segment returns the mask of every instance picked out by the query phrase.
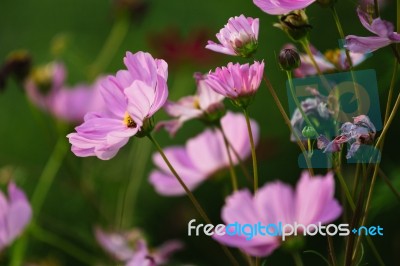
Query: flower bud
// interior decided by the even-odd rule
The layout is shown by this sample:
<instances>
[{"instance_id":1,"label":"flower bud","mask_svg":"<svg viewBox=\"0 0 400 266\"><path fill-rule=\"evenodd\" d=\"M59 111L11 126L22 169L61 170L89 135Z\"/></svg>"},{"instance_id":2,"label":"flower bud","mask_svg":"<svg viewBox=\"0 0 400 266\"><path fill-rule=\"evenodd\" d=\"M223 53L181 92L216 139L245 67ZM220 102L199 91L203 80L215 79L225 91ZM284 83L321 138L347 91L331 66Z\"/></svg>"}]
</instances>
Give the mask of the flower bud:
<instances>
[{"instance_id":1,"label":"flower bud","mask_svg":"<svg viewBox=\"0 0 400 266\"><path fill-rule=\"evenodd\" d=\"M301 63L301 60L299 54L293 49L282 49L279 55L278 61L282 69L282 70L289 71L293 70L299 67Z\"/></svg>"},{"instance_id":2,"label":"flower bud","mask_svg":"<svg viewBox=\"0 0 400 266\"><path fill-rule=\"evenodd\" d=\"M302 134L304 137L309 139L317 136L317 133L314 127L309 126L305 126L302 131Z\"/></svg>"},{"instance_id":3,"label":"flower bud","mask_svg":"<svg viewBox=\"0 0 400 266\"><path fill-rule=\"evenodd\" d=\"M304 39L308 34L308 33L312 28L312 26L308 24L308 18L304 10L296 10L284 15L283 15L279 17L279 23L274 24L274 26L281 29L289 35L289 37L295 41L298 41Z\"/></svg>"},{"instance_id":4,"label":"flower bud","mask_svg":"<svg viewBox=\"0 0 400 266\"><path fill-rule=\"evenodd\" d=\"M13 52L7 57L6 61L0 68L0 90L5 88L7 79L10 77L14 77L17 82L23 82L27 76L30 70L32 60L30 55L26 50L17 51Z\"/></svg>"}]
</instances>

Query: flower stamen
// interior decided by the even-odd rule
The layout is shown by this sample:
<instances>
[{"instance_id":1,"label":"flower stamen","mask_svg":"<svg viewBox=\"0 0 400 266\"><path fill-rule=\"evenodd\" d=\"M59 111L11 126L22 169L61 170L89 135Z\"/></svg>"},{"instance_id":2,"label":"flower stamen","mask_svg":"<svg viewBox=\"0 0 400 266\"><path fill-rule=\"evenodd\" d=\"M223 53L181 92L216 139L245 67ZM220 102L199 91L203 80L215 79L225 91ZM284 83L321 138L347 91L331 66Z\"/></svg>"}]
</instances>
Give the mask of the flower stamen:
<instances>
[{"instance_id":1,"label":"flower stamen","mask_svg":"<svg viewBox=\"0 0 400 266\"><path fill-rule=\"evenodd\" d=\"M135 128L137 125L131 117L128 112L125 112L123 123L129 128Z\"/></svg>"}]
</instances>

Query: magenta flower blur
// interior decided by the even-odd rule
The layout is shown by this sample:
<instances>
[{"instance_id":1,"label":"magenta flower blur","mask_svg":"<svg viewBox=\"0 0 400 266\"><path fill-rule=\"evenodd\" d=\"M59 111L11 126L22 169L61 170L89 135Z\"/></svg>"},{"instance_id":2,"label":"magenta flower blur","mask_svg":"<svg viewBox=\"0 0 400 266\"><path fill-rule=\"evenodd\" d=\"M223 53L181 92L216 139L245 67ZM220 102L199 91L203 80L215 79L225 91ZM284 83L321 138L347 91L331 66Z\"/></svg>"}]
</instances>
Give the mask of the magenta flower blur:
<instances>
[{"instance_id":1,"label":"magenta flower blur","mask_svg":"<svg viewBox=\"0 0 400 266\"><path fill-rule=\"evenodd\" d=\"M400 34L394 32L394 27L392 23L381 19L380 17L373 19L371 15L366 12L359 7L357 10L359 18L363 26L372 33L377 36L363 37L352 35L346 36L346 42L345 47L350 51L358 53L365 53L372 52L376 50L394 43L400 43Z\"/></svg>"},{"instance_id":2,"label":"magenta flower blur","mask_svg":"<svg viewBox=\"0 0 400 266\"><path fill-rule=\"evenodd\" d=\"M259 87L263 77L264 67L264 62L259 62L255 61L252 65L246 64L241 65L239 64L228 63L227 67L218 68L213 72L211 72L207 75L206 82L214 91L232 100L238 105L242 107L246 107L252 99Z\"/></svg>"},{"instance_id":3,"label":"magenta flower blur","mask_svg":"<svg viewBox=\"0 0 400 266\"><path fill-rule=\"evenodd\" d=\"M247 188L236 192L227 198L221 214L222 218L226 225L237 222L241 224L256 224L260 222L263 224L277 224L280 222L283 224L293 224L296 222L305 226L318 223L325 224L333 221L340 216L342 209L338 202L334 197L335 185L333 174L329 173L325 176L317 176L311 177L307 171L304 171L301 176L294 191L290 185L277 181L268 183L258 190L254 196L251 193ZM270 255L273 251L279 247L281 243L280 237L265 236L257 235L250 240L246 240L246 236L242 235L235 235L231 236L227 234L222 236L214 235L214 239L227 246L239 248L251 255L262 257Z\"/></svg>"},{"instance_id":4,"label":"magenta flower blur","mask_svg":"<svg viewBox=\"0 0 400 266\"><path fill-rule=\"evenodd\" d=\"M164 150L172 165L190 190L196 189L199 185L218 171L229 166L229 159L221 132L219 130L210 128L204 131L195 137L187 141L186 146L175 146L169 147ZM242 114L236 114L229 112L221 119L221 124L224 131L230 144L242 160L247 158L250 154L251 150L245 118ZM184 195L185 193L182 187L171 172L159 154L155 153L152 160L158 169L151 172L149 179L150 182L158 193L167 196ZM257 123L251 119L251 125L255 143L259 141L259 129ZM232 151L231 157L234 164L238 164L238 159Z\"/></svg>"},{"instance_id":5,"label":"magenta flower blur","mask_svg":"<svg viewBox=\"0 0 400 266\"><path fill-rule=\"evenodd\" d=\"M53 105L53 101L56 96L55 95L64 85L65 80L66 76L66 70L64 64L57 62L52 62L42 66L38 67L34 69L25 82L24 86L28 97L31 102L36 106L45 111L49 111Z\"/></svg>"},{"instance_id":6,"label":"magenta flower blur","mask_svg":"<svg viewBox=\"0 0 400 266\"><path fill-rule=\"evenodd\" d=\"M103 77L99 77L94 83L93 85L81 84L71 87L71 88L65 85L66 70L63 64L58 62L54 62L35 70L25 83L26 92L31 102L39 108L49 113L58 119L71 123L81 123L86 113L94 111L101 111L104 107L104 102L101 96L99 88Z\"/></svg>"},{"instance_id":7,"label":"magenta flower blur","mask_svg":"<svg viewBox=\"0 0 400 266\"><path fill-rule=\"evenodd\" d=\"M8 198L0 191L0 251L11 244L23 231L29 223L31 219L32 214L32 210L30 205L24 192L20 189L11 181L8 186Z\"/></svg>"},{"instance_id":8,"label":"magenta flower blur","mask_svg":"<svg viewBox=\"0 0 400 266\"><path fill-rule=\"evenodd\" d=\"M167 264L171 256L176 252L184 248L182 242L175 240L170 240L155 249L149 250L145 241L138 230L134 230L127 232L118 233L112 232L105 232L99 228L96 228L95 235L98 242L106 252L110 254L114 258L128 266L155 266Z\"/></svg>"},{"instance_id":9,"label":"magenta flower blur","mask_svg":"<svg viewBox=\"0 0 400 266\"><path fill-rule=\"evenodd\" d=\"M239 16L230 18L225 26L216 36L220 43L220 45L212 41L208 41L206 48L220 53L231 55L236 55L244 57L249 57L256 51L258 44L259 20L258 18L254 19L250 17L245 18L244 14Z\"/></svg>"},{"instance_id":10,"label":"magenta flower blur","mask_svg":"<svg viewBox=\"0 0 400 266\"><path fill-rule=\"evenodd\" d=\"M323 54L312 46L311 45L311 50L313 54L315 60L321 71L323 72L346 71L350 69L350 65L348 62L345 51L346 50L342 49L328 50ZM316 75L318 74L311 59L308 55L304 53L300 53L301 64L300 67L295 69L294 74L296 77L303 78L303 77ZM350 57L352 61L353 66L356 66L362 63L367 57L364 53L358 53L350 52ZM292 45L287 45L284 47L295 48L296 48Z\"/></svg>"},{"instance_id":11,"label":"magenta flower blur","mask_svg":"<svg viewBox=\"0 0 400 266\"><path fill-rule=\"evenodd\" d=\"M169 121L162 121L157 124L156 129L165 128L169 133L173 137L183 124L185 122L192 119L201 119L207 122L212 122L215 120L220 118L220 113L224 112L224 106L222 102L224 100L224 96L217 93L208 86L204 80L205 76L199 73L194 74L197 86L197 90L195 95L188 96L181 98L178 102L167 101L164 107L165 110L170 116L176 118Z\"/></svg>"},{"instance_id":12,"label":"magenta flower blur","mask_svg":"<svg viewBox=\"0 0 400 266\"><path fill-rule=\"evenodd\" d=\"M253 3L266 13L273 15L282 15L290 12L296 10L303 9L315 2L317 0L253 0Z\"/></svg>"},{"instance_id":13,"label":"magenta flower blur","mask_svg":"<svg viewBox=\"0 0 400 266\"><path fill-rule=\"evenodd\" d=\"M85 116L83 124L75 128L76 132L68 135L69 141L72 145L72 152L79 157L96 156L100 159L105 160L113 158L119 150L122 147L127 143L130 137L140 133L147 134L152 126L152 115L163 106L168 96L167 79L167 64L164 60L154 59L149 53L139 52L135 54L127 52L124 62L128 70L121 70L117 72L116 76L109 76L102 84L101 92L105 105L105 111L89 113Z\"/></svg>"}]
</instances>

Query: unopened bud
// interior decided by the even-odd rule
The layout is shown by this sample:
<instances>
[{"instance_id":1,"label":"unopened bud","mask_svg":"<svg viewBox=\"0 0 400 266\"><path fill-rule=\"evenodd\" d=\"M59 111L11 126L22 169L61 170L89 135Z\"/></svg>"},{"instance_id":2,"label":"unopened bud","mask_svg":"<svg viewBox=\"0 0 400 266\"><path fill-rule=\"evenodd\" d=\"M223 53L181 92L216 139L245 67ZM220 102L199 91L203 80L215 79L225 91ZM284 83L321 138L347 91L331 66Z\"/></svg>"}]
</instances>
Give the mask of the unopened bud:
<instances>
[{"instance_id":1,"label":"unopened bud","mask_svg":"<svg viewBox=\"0 0 400 266\"><path fill-rule=\"evenodd\" d=\"M312 28L312 26L308 24L308 18L304 10L296 10L284 15L283 15L279 17L279 23L274 24L274 26L279 28L281 29L289 35L289 37L295 41L303 40L306 36L307 38L308 33Z\"/></svg>"},{"instance_id":2,"label":"unopened bud","mask_svg":"<svg viewBox=\"0 0 400 266\"><path fill-rule=\"evenodd\" d=\"M301 60L299 54L293 49L282 49L279 55L279 63L282 69L283 70L290 71L295 69L299 67L301 63Z\"/></svg>"},{"instance_id":3,"label":"unopened bud","mask_svg":"<svg viewBox=\"0 0 400 266\"><path fill-rule=\"evenodd\" d=\"M309 126L305 126L302 131L302 134L305 138L309 138L307 139L313 138L317 136L317 133L314 127Z\"/></svg>"}]
</instances>

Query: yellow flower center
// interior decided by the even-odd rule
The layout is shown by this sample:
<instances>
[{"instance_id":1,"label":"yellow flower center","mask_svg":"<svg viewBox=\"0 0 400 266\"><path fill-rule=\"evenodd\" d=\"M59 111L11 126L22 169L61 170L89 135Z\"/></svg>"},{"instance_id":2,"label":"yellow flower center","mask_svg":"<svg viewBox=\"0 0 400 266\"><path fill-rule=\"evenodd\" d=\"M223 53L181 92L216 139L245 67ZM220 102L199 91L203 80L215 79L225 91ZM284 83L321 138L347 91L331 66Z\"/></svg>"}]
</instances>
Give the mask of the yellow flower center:
<instances>
[{"instance_id":1,"label":"yellow flower center","mask_svg":"<svg viewBox=\"0 0 400 266\"><path fill-rule=\"evenodd\" d=\"M325 56L327 59L329 61L335 65L338 65L340 61L341 53L340 49L336 49L334 50L328 50L325 52Z\"/></svg>"},{"instance_id":2,"label":"yellow flower center","mask_svg":"<svg viewBox=\"0 0 400 266\"><path fill-rule=\"evenodd\" d=\"M128 113L129 112L125 112L123 123L129 128L135 128L137 125Z\"/></svg>"}]
</instances>

